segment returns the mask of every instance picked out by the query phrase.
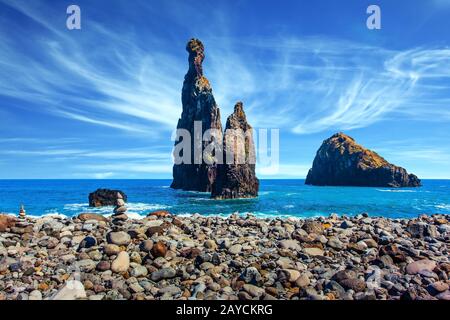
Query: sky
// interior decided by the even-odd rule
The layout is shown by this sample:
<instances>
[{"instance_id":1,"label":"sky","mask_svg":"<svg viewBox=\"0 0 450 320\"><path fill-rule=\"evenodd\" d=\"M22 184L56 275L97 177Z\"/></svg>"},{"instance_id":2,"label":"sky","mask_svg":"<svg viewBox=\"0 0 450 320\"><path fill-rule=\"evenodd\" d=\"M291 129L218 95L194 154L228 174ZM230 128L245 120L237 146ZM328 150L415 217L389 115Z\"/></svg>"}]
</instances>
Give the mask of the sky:
<instances>
[{"instance_id":1,"label":"sky","mask_svg":"<svg viewBox=\"0 0 450 320\"><path fill-rule=\"evenodd\" d=\"M173 141L171 137L181 113L181 88L188 65L185 44L192 37L201 39L205 46L204 72L210 81L215 98L221 110L223 125L237 101L242 101L249 121L255 129L279 129L279 170L256 164L259 178L304 178L322 141L337 132L344 132L393 163L404 167L421 178L450 178L450 18L450 0L350 0L346 1L184 0L104 0L44 1L0 0L0 179L122 179L171 178ZM66 28L67 6L75 4L81 8L81 30L70 30ZM366 8L373 3L381 7L381 30L368 30Z\"/></svg>"}]
</instances>

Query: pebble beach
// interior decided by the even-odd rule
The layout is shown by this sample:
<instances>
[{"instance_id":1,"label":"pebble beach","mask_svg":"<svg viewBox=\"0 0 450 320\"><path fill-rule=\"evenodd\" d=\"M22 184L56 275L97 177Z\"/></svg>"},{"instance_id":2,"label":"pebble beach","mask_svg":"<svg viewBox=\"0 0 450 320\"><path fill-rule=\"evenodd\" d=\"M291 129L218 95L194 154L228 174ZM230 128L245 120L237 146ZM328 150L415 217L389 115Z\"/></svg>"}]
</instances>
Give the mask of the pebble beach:
<instances>
[{"instance_id":1,"label":"pebble beach","mask_svg":"<svg viewBox=\"0 0 450 320\"><path fill-rule=\"evenodd\" d=\"M227 218L195 215L184 217L175 216L166 211L157 211L141 219L118 220L91 213L81 214L76 217L49 216L36 218L0 215L0 300L153 300L157 299L196 300L403 300L450 300L449 286L450 264L449 257L450 227L448 215L421 216L414 219L390 219L363 214L353 217L333 215L308 219L261 219L250 215L242 216L235 214Z\"/></svg>"}]
</instances>

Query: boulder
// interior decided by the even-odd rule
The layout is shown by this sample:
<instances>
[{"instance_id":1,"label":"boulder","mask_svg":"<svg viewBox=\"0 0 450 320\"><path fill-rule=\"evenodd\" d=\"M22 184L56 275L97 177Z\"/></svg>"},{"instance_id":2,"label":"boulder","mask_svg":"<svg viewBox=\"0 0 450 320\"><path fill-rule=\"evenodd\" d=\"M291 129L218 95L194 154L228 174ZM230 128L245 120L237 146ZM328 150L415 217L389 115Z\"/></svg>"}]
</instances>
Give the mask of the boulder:
<instances>
[{"instance_id":1,"label":"boulder","mask_svg":"<svg viewBox=\"0 0 450 320\"><path fill-rule=\"evenodd\" d=\"M77 218L81 220L81 221L85 221L94 220L100 222L108 222L108 219L105 217L99 214L91 213L80 213Z\"/></svg>"},{"instance_id":2,"label":"boulder","mask_svg":"<svg viewBox=\"0 0 450 320\"><path fill-rule=\"evenodd\" d=\"M0 214L0 232L5 232L6 230L11 228L14 227L17 221L17 219L16 218L9 215L4 214Z\"/></svg>"}]
</instances>

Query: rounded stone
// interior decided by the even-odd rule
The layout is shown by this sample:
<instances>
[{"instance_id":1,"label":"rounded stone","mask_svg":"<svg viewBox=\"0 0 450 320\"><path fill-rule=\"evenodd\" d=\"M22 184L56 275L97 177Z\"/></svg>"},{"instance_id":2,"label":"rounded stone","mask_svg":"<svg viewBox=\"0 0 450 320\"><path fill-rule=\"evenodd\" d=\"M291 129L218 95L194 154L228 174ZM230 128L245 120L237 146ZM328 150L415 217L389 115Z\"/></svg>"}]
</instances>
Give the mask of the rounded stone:
<instances>
[{"instance_id":1,"label":"rounded stone","mask_svg":"<svg viewBox=\"0 0 450 320\"><path fill-rule=\"evenodd\" d=\"M148 272L147 268L141 265L137 264L132 264L132 268L130 274L132 277L136 277L136 278L140 277L144 277L147 276Z\"/></svg>"},{"instance_id":2,"label":"rounded stone","mask_svg":"<svg viewBox=\"0 0 450 320\"><path fill-rule=\"evenodd\" d=\"M163 279L167 279L172 278L176 276L176 272L173 268L169 267L170 268L163 268L152 273L151 276L151 280L156 282L161 280Z\"/></svg>"},{"instance_id":3,"label":"rounded stone","mask_svg":"<svg viewBox=\"0 0 450 320\"><path fill-rule=\"evenodd\" d=\"M107 238L108 243L117 245L121 246L122 245L126 246L131 243L131 238L129 234L123 231L119 231L117 232L112 232L108 233Z\"/></svg>"},{"instance_id":4,"label":"rounded stone","mask_svg":"<svg viewBox=\"0 0 450 320\"><path fill-rule=\"evenodd\" d=\"M424 260L419 260L411 263L407 265L406 270L407 273L412 275L421 273L423 271L429 271L429 272L433 271L436 267L436 262L428 259L422 259Z\"/></svg>"},{"instance_id":5,"label":"rounded stone","mask_svg":"<svg viewBox=\"0 0 450 320\"><path fill-rule=\"evenodd\" d=\"M104 248L104 251L106 255L111 256L119 254L121 250L119 246L114 244L106 244Z\"/></svg>"},{"instance_id":6,"label":"rounded stone","mask_svg":"<svg viewBox=\"0 0 450 320\"><path fill-rule=\"evenodd\" d=\"M114 272L119 273L123 273L127 271L130 265L130 259L128 253L124 251L121 251L111 265L111 270Z\"/></svg>"},{"instance_id":7,"label":"rounded stone","mask_svg":"<svg viewBox=\"0 0 450 320\"><path fill-rule=\"evenodd\" d=\"M307 287L310 283L310 278L304 273L302 273L295 281L296 286L301 287L299 288Z\"/></svg>"},{"instance_id":8,"label":"rounded stone","mask_svg":"<svg viewBox=\"0 0 450 320\"><path fill-rule=\"evenodd\" d=\"M216 250L217 249L217 245L215 241L213 240L206 240L204 243L204 247L212 250Z\"/></svg>"},{"instance_id":9,"label":"rounded stone","mask_svg":"<svg viewBox=\"0 0 450 320\"><path fill-rule=\"evenodd\" d=\"M235 255L240 253L242 250L242 245L238 244L234 244L236 245L232 245L228 250L228 253Z\"/></svg>"},{"instance_id":10,"label":"rounded stone","mask_svg":"<svg viewBox=\"0 0 450 320\"><path fill-rule=\"evenodd\" d=\"M109 270L111 267L111 265L109 261L101 261L97 264L96 269L96 270L101 271L101 272Z\"/></svg>"},{"instance_id":11,"label":"rounded stone","mask_svg":"<svg viewBox=\"0 0 450 320\"><path fill-rule=\"evenodd\" d=\"M161 241L159 241L152 247L151 252L152 254L155 258L160 257L165 257L167 252L167 248L165 244Z\"/></svg>"},{"instance_id":12,"label":"rounded stone","mask_svg":"<svg viewBox=\"0 0 450 320\"><path fill-rule=\"evenodd\" d=\"M140 245L140 250L144 252L148 252L147 253L151 251L153 247L153 241L151 240L147 240L143 241Z\"/></svg>"}]
</instances>

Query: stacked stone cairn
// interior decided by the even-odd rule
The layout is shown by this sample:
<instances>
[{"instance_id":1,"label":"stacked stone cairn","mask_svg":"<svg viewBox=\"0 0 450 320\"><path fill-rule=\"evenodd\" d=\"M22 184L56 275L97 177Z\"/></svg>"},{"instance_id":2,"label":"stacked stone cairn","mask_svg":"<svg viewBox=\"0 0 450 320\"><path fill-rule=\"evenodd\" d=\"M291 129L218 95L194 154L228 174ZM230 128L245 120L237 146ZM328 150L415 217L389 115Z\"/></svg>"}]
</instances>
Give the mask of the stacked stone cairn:
<instances>
[{"instance_id":1,"label":"stacked stone cairn","mask_svg":"<svg viewBox=\"0 0 450 320\"><path fill-rule=\"evenodd\" d=\"M121 224L129 218L126 214L127 208L125 204L125 202L122 195L118 191L117 195L116 206L114 209L114 214L112 215L113 223L116 224Z\"/></svg>"},{"instance_id":2,"label":"stacked stone cairn","mask_svg":"<svg viewBox=\"0 0 450 320\"><path fill-rule=\"evenodd\" d=\"M24 207L24 205L21 205L19 213L19 218L24 219L25 219L26 215L26 211Z\"/></svg>"}]
</instances>

